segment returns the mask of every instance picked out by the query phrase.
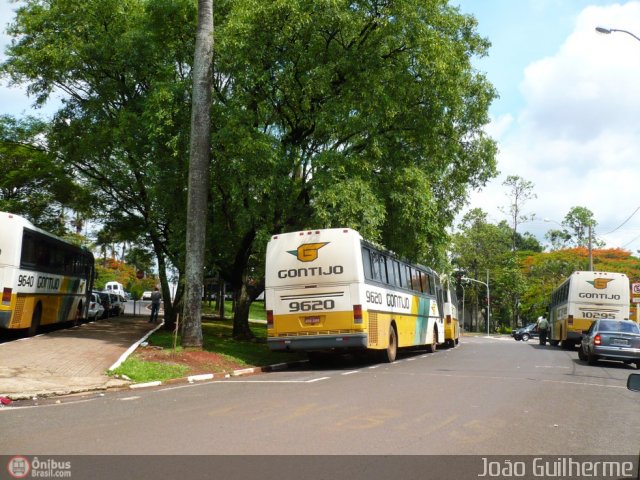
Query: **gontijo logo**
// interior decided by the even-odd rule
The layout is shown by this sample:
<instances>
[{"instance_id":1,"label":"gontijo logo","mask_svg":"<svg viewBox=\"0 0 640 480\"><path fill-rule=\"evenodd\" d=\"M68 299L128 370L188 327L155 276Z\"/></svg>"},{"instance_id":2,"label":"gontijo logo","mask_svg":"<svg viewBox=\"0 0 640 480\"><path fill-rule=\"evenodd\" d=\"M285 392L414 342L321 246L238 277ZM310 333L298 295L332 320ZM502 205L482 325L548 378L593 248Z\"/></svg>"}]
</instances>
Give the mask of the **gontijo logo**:
<instances>
[{"instance_id":1,"label":"gontijo logo","mask_svg":"<svg viewBox=\"0 0 640 480\"><path fill-rule=\"evenodd\" d=\"M331 242L322 242L318 243L313 243L303 244L298 247L297 250L287 251L291 254L297 257L298 260L302 262L310 262L316 260L318 257L318 250L326 245Z\"/></svg>"},{"instance_id":2,"label":"gontijo logo","mask_svg":"<svg viewBox=\"0 0 640 480\"><path fill-rule=\"evenodd\" d=\"M592 281L587 281L587 283L591 284L597 289L606 289L608 285L609 282L613 281L613 279L601 278L597 278Z\"/></svg>"}]
</instances>

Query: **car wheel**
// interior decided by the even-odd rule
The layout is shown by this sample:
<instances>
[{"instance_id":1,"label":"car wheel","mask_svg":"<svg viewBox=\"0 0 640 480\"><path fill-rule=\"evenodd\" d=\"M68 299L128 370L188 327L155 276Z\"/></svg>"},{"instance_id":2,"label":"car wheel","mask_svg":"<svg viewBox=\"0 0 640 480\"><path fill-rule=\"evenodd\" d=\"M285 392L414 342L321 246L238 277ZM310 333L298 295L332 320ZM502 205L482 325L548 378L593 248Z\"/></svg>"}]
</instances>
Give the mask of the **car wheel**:
<instances>
[{"instance_id":1,"label":"car wheel","mask_svg":"<svg viewBox=\"0 0 640 480\"><path fill-rule=\"evenodd\" d=\"M585 361L587 360L587 356L586 356L582 347L581 345L578 350L578 356L581 361Z\"/></svg>"},{"instance_id":2,"label":"car wheel","mask_svg":"<svg viewBox=\"0 0 640 480\"><path fill-rule=\"evenodd\" d=\"M530 339L530 335L525 333L526 334L523 334L521 338L522 338L522 341L526 342Z\"/></svg>"},{"instance_id":3,"label":"car wheel","mask_svg":"<svg viewBox=\"0 0 640 480\"><path fill-rule=\"evenodd\" d=\"M590 353L588 353L587 356L587 360L589 365L596 365L597 361L597 356Z\"/></svg>"}]
</instances>

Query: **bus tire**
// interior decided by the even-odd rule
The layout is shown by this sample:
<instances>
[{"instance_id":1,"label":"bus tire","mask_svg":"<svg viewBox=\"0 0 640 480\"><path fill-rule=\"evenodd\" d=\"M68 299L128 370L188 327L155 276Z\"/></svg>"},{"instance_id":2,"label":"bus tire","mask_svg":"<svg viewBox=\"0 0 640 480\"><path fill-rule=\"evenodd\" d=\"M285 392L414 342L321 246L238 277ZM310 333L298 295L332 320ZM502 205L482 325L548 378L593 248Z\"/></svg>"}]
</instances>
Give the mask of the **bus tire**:
<instances>
[{"instance_id":1,"label":"bus tire","mask_svg":"<svg viewBox=\"0 0 640 480\"><path fill-rule=\"evenodd\" d=\"M435 353L437 350L437 329L434 329L432 341L432 343L426 346L428 354L429 353Z\"/></svg>"},{"instance_id":2,"label":"bus tire","mask_svg":"<svg viewBox=\"0 0 640 480\"><path fill-rule=\"evenodd\" d=\"M75 317L72 321L72 326L79 326L81 322L82 318L82 310L83 312L82 305L83 307L82 302L81 300L78 305Z\"/></svg>"},{"instance_id":3,"label":"bus tire","mask_svg":"<svg viewBox=\"0 0 640 480\"><path fill-rule=\"evenodd\" d=\"M389 327L389 340L387 348L383 352L383 360L388 363L392 363L396 360L397 354L398 344L397 339L397 335L394 324Z\"/></svg>"},{"instance_id":4,"label":"bus tire","mask_svg":"<svg viewBox=\"0 0 640 480\"><path fill-rule=\"evenodd\" d=\"M28 336L31 337L36 334L41 322L42 311L42 307L41 303L38 303L33 313L31 322L30 326L28 330Z\"/></svg>"},{"instance_id":5,"label":"bus tire","mask_svg":"<svg viewBox=\"0 0 640 480\"><path fill-rule=\"evenodd\" d=\"M549 341L551 346L557 347L559 345L559 341L557 340L551 340Z\"/></svg>"}]
</instances>

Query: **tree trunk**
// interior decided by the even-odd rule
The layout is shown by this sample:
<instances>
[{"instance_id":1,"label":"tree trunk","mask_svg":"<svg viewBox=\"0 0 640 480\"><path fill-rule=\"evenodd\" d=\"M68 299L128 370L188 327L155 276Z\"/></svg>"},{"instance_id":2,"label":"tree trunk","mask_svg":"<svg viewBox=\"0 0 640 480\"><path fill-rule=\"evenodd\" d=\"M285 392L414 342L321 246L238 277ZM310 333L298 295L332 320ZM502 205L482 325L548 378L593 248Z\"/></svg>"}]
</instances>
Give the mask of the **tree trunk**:
<instances>
[{"instance_id":1,"label":"tree trunk","mask_svg":"<svg viewBox=\"0 0 640 480\"><path fill-rule=\"evenodd\" d=\"M218 311L218 315L221 320L223 320L225 316L225 309L224 307L225 303L225 299L226 293L224 280L220 277L216 306Z\"/></svg>"},{"instance_id":2,"label":"tree trunk","mask_svg":"<svg viewBox=\"0 0 640 480\"><path fill-rule=\"evenodd\" d=\"M239 339L252 339L255 337L251 331L249 325L249 313L252 300L247 289L246 275L243 275L243 281L241 286L235 297L235 307L233 327L233 337Z\"/></svg>"},{"instance_id":3,"label":"tree trunk","mask_svg":"<svg viewBox=\"0 0 640 480\"><path fill-rule=\"evenodd\" d=\"M185 286L185 294L182 336L182 347L202 348L203 343L201 318L207 213L207 202L209 186L211 103L213 43L213 0L198 0L198 25L194 57L189 174L186 237Z\"/></svg>"}]
</instances>

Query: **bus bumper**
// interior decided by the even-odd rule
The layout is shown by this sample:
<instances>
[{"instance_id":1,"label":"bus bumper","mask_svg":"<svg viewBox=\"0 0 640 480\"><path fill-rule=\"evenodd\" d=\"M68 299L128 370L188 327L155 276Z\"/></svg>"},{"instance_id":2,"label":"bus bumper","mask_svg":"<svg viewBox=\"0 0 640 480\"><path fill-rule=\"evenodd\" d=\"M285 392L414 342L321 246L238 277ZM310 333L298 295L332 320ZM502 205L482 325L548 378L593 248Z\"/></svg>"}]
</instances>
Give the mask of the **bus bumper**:
<instances>
[{"instance_id":1,"label":"bus bumper","mask_svg":"<svg viewBox=\"0 0 640 480\"><path fill-rule=\"evenodd\" d=\"M269 338L267 340L268 347L274 351L304 351L325 350L348 349L362 349L368 347L368 338L366 333L360 334L326 335L302 336L279 337Z\"/></svg>"},{"instance_id":2,"label":"bus bumper","mask_svg":"<svg viewBox=\"0 0 640 480\"><path fill-rule=\"evenodd\" d=\"M570 342L572 341L577 344L581 343L582 336L582 332L571 331L567 331L566 339Z\"/></svg>"}]
</instances>

